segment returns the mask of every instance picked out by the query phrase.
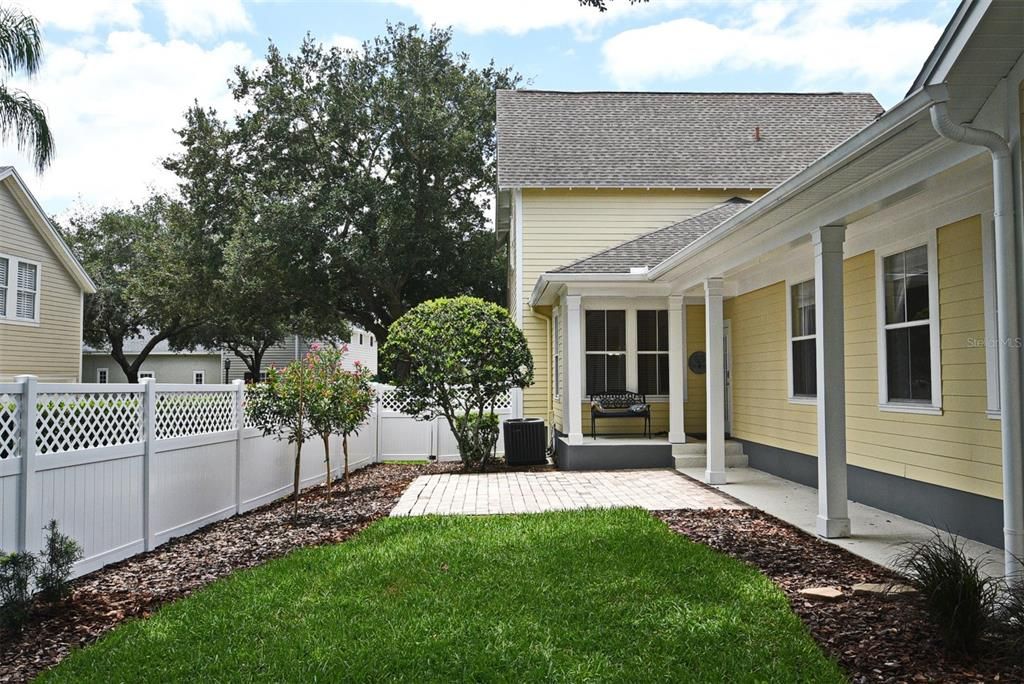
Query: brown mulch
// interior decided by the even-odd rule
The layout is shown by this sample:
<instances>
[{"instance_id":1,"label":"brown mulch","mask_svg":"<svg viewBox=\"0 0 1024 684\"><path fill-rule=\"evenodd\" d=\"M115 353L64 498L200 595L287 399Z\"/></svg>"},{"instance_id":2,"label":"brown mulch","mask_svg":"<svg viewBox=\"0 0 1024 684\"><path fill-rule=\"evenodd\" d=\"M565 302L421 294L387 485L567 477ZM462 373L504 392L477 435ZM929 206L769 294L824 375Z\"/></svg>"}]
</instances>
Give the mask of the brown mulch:
<instances>
[{"instance_id":1,"label":"brown mulch","mask_svg":"<svg viewBox=\"0 0 1024 684\"><path fill-rule=\"evenodd\" d=\"M202 587L237 570L252 567L300 548L344 541L376 519L387 516L408 484L418 475L461 470L461 463L418 465L374 465L352 473L350 492L337 482L328 503L323 486L307 489L300 497L299 515L292 519L290 498L220 521L166 543L154 550L113 564L75 580L71 599L66 610L47 615L42 607L20 635L0 630L0 682L24 682L60 661L74 648L88 645L127 619L147 616L166 603L191 594Z\"/></svg>"},{"instance_id":2,"label":"brown mulch","mask_svg":"<svg viewBox=\"0 0 1024 684\"><path fill-rule=\"evenodd\" d=\"M671 529L693 540L754 565L785 592L793 609L825 651L837 660L853 682L1024 682L1024 659L1006 653L971 659L945 651L919 596L883 597L852 594L851 585L862 582L885 583L900 581L896 574L755 509L736 510L693 510L663 511L656 513ZM837 602L809 601L797 592L808 587L842 587L845 596Z\"/></svg>"}]
</instances>

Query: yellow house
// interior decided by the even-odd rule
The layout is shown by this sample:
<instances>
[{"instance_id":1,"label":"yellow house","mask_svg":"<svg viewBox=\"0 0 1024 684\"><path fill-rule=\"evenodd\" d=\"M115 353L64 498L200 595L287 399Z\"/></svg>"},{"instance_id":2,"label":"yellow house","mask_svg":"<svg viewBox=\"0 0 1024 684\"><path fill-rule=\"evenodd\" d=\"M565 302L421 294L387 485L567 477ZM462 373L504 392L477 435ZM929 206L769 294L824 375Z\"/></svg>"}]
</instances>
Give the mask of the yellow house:
<instances>
[{"instance_id":1,"label":"yellow house","mask_svg":"<svg viewBox=\"0 0 1024 684\"><path fill-rule=\"evenodd\" d=\"M49 382L77 382L81 380L83 307L84 295L95 292L95 285L54 228L14 168L0 166L0 382L11 382L17 375L29 374Z\"/></svg>"},{"instance_id":2,"label":"yellow house","mask_svg":"<svg viewBox=\"0 0 1024 684\"><path fill-rule=\"evenodd\" d=\"M1024 97L1024 2L963 2L904 100L883 113L860 95L798 95L775 110L783 95L702 95L703 104L677 108L657 103L686 101L695 94L567 95L572 121L563 121L555 95L499 93L499 229L507 228L510 254L510 308L526 332L536 359L538 383L521 398L522 415L547 418L553 429L559 467L634 467L700 461L710 484L727 482L727 458L819 488L818 533L829 538L850 535L847 502L850 498L1007 548L1007 572L1024 552L1024 466L1022 462L1021 295L1021 104ZM606 393L627 393L626 418L607 419ZM651 413L653 438L622 439L622 433L644 430L644 411ZM743 114L721 106L732 97ZM825 115L830 106L846 127ZM786 154L803 144L808 155Z\"/></svg>"}]
</instances>

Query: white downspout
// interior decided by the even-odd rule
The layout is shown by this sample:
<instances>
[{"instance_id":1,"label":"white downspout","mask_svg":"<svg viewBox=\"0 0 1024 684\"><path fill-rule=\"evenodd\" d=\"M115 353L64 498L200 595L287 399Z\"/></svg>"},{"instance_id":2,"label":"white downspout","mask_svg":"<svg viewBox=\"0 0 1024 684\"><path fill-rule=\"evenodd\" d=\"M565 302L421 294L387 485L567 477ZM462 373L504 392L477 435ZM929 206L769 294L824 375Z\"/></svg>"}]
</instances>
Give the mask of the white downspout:
<instances>
[{"instance_id":1,"label":"white downspout","mask_svg":"<svg viewBox=\"0 0 1024 684\"><path fill-rule=\"evenodd\" d=\"M1017 274L1018 268L1017 259L1018 247L1014 221L1013 190L1011 155L1008 143L994 132L954 123L949 117L946 106L948 95L943 87L934 90L940 96L930 110L933 127L941 136L954 141L988 149L992 157L994 194L994 226L996 249L996 276L998 311L998 354L1000 370L1000 407L1002 456L1005 574L1012 583L1024 583L1024 463L1022 459L1022 408L1024 401L1022 394L1019 303Z\"/></svg>"}]
</instances>

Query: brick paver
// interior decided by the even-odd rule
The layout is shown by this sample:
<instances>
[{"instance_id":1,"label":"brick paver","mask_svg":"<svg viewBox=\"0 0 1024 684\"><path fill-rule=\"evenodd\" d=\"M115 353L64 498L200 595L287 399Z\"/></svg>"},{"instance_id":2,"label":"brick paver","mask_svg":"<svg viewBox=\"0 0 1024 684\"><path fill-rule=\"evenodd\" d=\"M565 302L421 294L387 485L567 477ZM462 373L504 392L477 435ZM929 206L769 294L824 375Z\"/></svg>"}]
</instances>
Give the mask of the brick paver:
<instances>
[{"instance_id":1,"label":"brick paver","mask_svg":"<svg viewBox=\"0 0 1024 684\"><path fill-rule=\"evenodd\" d=\"M640 507L652 510L721 508L736 509L744 506L701 484L674 471L666 469L569 472L555 471L474 474L440 474L420 476L411 483L391 512L392 516L439 514L493 514L522 513L589 508Z\"/></svg>"}]
</instances>

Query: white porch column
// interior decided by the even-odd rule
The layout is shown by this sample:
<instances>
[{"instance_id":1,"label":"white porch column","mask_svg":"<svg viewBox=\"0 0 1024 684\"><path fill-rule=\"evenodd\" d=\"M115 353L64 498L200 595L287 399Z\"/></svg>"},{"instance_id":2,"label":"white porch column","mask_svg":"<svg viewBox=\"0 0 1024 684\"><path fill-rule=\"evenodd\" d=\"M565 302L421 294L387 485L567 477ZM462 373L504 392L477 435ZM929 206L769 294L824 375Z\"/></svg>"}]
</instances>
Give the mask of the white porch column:
<instances>
[{"instance_id":1,"label":"white porch column","mask_svg":"<svg viewBox=\"0 0 1024 684\"><path fill-rule=\"evenodd\" d=\"M668 341L669 357L669 441L673 444L681 444L686 442L684 423L684 375L685 371L684 346L685 305L683 295L668 297L668 319L669 337Z\"/></svg>"},{"instance_id":2,"label":"white porch column","mask_svg":"<svg viewBox=\"0 0 1024 684\"><path fill-rule=\"evenodd\" d=\"M815 252L816 371L817 377L817 441L819 510L816 523L817 533L826 538L846 537L850 535L850 521L848 515L845 402L845 364L843 270L843 245L845 237L845 226L825 226L815 230L812 236Z\"/></svg>"},{"instance_id":3,"label":"white porch column","mask_svg":"<svg viewBox=\"0 0 1024 684\"><path fill-rule=\"evenodd\" d=\"M706 464L705 481L709 484L726 484L724 429L725 431L724 360L723 299L723 282L721 277L705 279L706 349L706 408L707 412L706 443Z\"/></svg>"},{"instance_id":4,"label":"white porch column","mask_svg":"<svg viewBox=\"0 0 1024 684\"><path fill-rule=\"evenodd\" d=\"M581 295L569 295L565 297L566 305L566 319L567 331L565 343L566 366L565 401L563 408L566 422L568 444L583 444L581 407L582 401L582 358L581 317Z\"/></svg>"}]
</instances>

